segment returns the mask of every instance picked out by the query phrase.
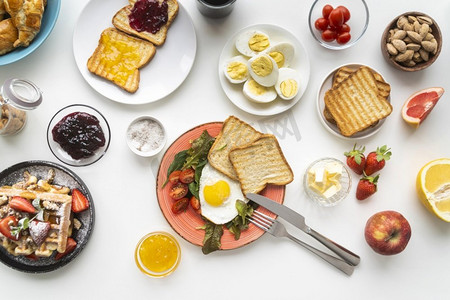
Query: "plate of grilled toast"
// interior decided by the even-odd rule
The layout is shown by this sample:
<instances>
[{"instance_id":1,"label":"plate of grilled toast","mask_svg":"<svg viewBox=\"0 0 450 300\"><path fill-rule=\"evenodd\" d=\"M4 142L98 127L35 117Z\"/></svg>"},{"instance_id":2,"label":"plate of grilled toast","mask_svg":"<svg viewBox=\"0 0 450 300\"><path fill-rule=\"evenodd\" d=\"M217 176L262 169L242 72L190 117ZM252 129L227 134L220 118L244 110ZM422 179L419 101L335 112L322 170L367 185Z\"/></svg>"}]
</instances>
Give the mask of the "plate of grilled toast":
<instances>
[{"instance_id":1,"label":"plate of grilled toast","mask_svg":"<svg viewBox=\"0 0 450 300\"><path fill-rule=\"evenodd\" d=\"M373 135L378 132L388 116L392 113L392 106L390 102L390 94L391 88L379 72L367 66L360 64L346 64L335 69L326 76L318 92L317 99L317 109L321 122L328 131L337 136L348 139L355 139L366 138Z\"/></svg>"},{"instance_id":2,"label":"plate of grilled toast","mask_svg":"<svg viewBox=\"0 0 450 300\"><path fill-rule=\"evenodd\" d=\"M204 198L208 201L206 194L201 182L199 194L201 205L200 209L190 206L184 211L178 214L173 212L172 207L174 200L170 197L171 183L164 186L169 168L177 154L190 148L192 141L198 138L206 130L215 140L209 151L207 164L221 174L221 179L231 184L236 182L244 195L248 192L257 192L279 203L284 203L285 185L293 180L293 174L283 155L276 139L273 135L261 133L255 130L249 125L233 116L222 122L215 122L203 124L193 128L183 134L172 143L163 156L157 175L157 196L159 205L164 216L173 229L183 238L194 245L203 246L205 235L205 230L201 229L205 224L205 220L211 218L207 213ZM234 234L224 227L220 249L225 250L235 249L246 245L263 235L263 231L250 224L249 228L242 231L239 237L236 241ZM209 209L209 214L220 215L225 203ZM216 172L205 174L204 170L200 176L200 183L204 176L206 181L213 178ZM271 212L259 207L257 209L271 216L277 217ZM233 197L232 193L226 201Z\"/></svg>"},{"instance_id":3,"label":"plate of grilled toast","mask_svg":"<svg viewBox=\"0 0 450 300\"><path fill-rule=\"evenodd\" d=\"M74 56L79 70L84 78L95 91L114 101L127 104L142 104L157 101L169 95L179 87L188 75L194 62L196 51L196 35L192 20L185 8L177 0L157 1L155 7L144 7L156 3L151 1L131 0L112 0L107 2L100 0L91 0L84 8L76 24L73 37L73 46ZM140 9L153 9L163 15L166 22L155 27L149 27L154 23L145 23L140 27L132 26L133 16L141 14ZM155 15L156 20L160 15Z\"/></svg>"},{"instance_id":4,"label":"plate of grilled toast","mask_svg":"<svg viewBox=\"0 0 450 300\"><path fill-rule=\"evenodd\" d=\"M19 60L29 55L41 45L48 37L55 26L59 13L61 4L61 0L38 0L26 2L14 0L0 0L0 66L9 64Z\"/></svg>"},{"instance_id":5,"label":"plate of grilled toast","mask_svg":"<svg viewBox=\"0 0 450 300\"><path fill-rule=\"evenodd\" d=\"M0 172L0 261L11 268L28 273L41 273L55 270L71 262L85 247L93 230L95 216L93 199L85 183L72 171L56 163L44 161L26 161L12 166Z\"/></svg>"}]
</instances>

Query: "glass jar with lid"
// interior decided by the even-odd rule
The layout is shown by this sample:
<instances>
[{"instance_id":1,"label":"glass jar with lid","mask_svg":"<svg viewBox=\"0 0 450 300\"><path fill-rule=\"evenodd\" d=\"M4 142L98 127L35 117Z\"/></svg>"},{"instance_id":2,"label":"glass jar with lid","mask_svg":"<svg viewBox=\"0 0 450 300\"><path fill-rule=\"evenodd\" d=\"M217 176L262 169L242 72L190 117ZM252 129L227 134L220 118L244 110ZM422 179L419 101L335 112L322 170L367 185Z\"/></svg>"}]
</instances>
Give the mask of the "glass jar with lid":
<instances>
[{"instance_id":1,"label":"glass jar with lid","mask_svg":"<svg viewBox=\"0 0 450 300\"><path fill-rule=\"evenodd\" d=\"M26 111L34 109L42 103L42 93L36 85L30 81L22 79L17 79L13 78L11 79L7 79L0 88L0 135L4 136L16 134L22 130L26 123L27 119Z\"/></svg>"}]
</instances>

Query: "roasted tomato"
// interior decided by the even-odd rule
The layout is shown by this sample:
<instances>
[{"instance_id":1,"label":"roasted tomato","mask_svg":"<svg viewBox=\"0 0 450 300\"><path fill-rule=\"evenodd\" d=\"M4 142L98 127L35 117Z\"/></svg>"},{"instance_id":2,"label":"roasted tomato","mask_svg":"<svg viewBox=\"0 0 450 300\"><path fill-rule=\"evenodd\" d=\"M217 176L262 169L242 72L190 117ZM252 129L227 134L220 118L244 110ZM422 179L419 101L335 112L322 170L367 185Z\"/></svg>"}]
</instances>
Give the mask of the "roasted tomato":
<instances>
[{"instance_id":1,"label":"roasted tomato","mask_svg":"<svg viewBox=\"0 0 450 300\"><path fill-rule=\"evenodd\" d=\"M176 200L178 200L186 196L188 192L188 188L187 184L186 184L179 182L175 184L170 188L169 196L173 199Z\"/></svg>"},{"instance_id":2,"label":"roasted tomato","mask_svg":"<svg viewBox=\"0 0 450 300\"><path fill-rule=\"evenodd\" d=\"M187 198L182 198L173 203L172 208L172 212L175 214L182 213L180 212L186 211L187 207L188 207L189 203L190 200Z\"/></svg>"},{"instance_id":3,"label":"roasted tomato","mask_svg":"<svg viewBox=\"0 0 450 300\"><path fill-rule=\"evenodd\" d=\"M189 168L182 171L181 172L179 176L179 180L183 183L189 184L190 183L194 181L195 173L194 169L190 168Z\"/></svg>"}]
</instances>

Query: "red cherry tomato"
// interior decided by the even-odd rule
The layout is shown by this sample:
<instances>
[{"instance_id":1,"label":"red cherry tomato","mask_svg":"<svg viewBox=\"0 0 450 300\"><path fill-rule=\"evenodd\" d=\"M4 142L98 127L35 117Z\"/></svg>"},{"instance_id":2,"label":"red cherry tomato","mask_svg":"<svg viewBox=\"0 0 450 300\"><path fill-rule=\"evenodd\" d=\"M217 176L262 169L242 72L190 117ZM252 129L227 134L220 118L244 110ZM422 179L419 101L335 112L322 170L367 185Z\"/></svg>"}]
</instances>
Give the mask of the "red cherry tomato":
<instances>
[{"instance_id":1,"label":"red cherry tomato","mask_svg":"<svg viewBox=\"0 0 450 300\"><path fill-rule=\"evenodd\" d=\"M172 208L171 209L174 214L178 214L186 210L189 204L189 199L187 198L181 198L172 204Z\"/></svg>"},{"instance_id":2,"label":"red cherry tomato","mask_svg":"<svg viewBox=\"0 0 450 300\"><path fill-rule=\"evenodd\" d=\"M344 17L343 13L341 9L334 9L330 14L328 20L329 18L329 25L330 27L339 28L344 24Z\"/></svg>"},{"instance_id":3,"label":"red cherry tomato","mask_svg":"<svg viewBox=\"0 0 450 300\"><path fill-rule=\"evenodd\" d=\"M315 28L320 31L323 31L327 29L328 27L328 19L324 18L320 18L315 21Z\"/></svg>"},{"instance_id":4,"label":"red cherry tomato","mask_svg":"<svg viewBox=\"0 0 450 300\"><path fill-rule=\"evenodd\" d=\"M179 182L179 179L181 171L179 170L175 170L177 171L173 171L169 176L169 182L173 184L174 184Z\"/></svg>"},{"instance_id":5,"label":"red cherry tomato","mask_svg":"<svg viewBox=\"0 0 450 300\"><path fill-rule=\"evenodd\" d=\"M180 172L179 180L183 183L184 183L188 184L194 181L195 173L195 171L191 168L189 168L184 170Z\"/></svg>"},{"instance_id":6,"label":"red cherry tomato","mask_svg":"<svg viewBox=\"0 0 450 300\"><path fill-rule=\"evenodd\" d=\"M200 201L194 196L193 195L190 199L190 204L195 211L196 211L200 210L201 206Z\"/></svg>"},{"instance_id":7,"label":"red cherry tomato","mask_svg":"<svg viewBox=\"0 0 450 300\"><path fill-rule=\"evenodd\" d=\"M326 42L331 42L335 40L337 35L336 32L330 29L328 29L322 32L322 39Z\"/></svg>"},{"instance_id":8,"label":"red cherry tomato","mask_svg":"<svg viewBox=\"0 0 450 300\"><path fill-rule=\"evenodd\" d=\"M338 33L349 32L350 32L350 26L347 24L345 23L339 28Z\"/></svg>"},{"instance_id":9,"label":"red cherry tomato","mask_svg":"<svg viewBox=\"0 0 450 300\"><path fill-rule=\"evenodd\" d=\"M344 23L348 21L349 20L351 15L348 9L344 6L339 6L335 9L340 9L343 13L344 19Z\"/></svg>"},{"instance_id":10,"label":"red cherry tomato","mask_svg":"<svg viewBox=\"0 0 450 300\"><path fill-rule=\"evenodd\" d=\"M351 36L349 32L345 32L338 34L336 40L338 44L346 44L351 38Z\"/></svg>"},{"instance_id":11,"label":"red cherry tomato","mask_svg":"<svg viewBox=\"0 0 450 300\"><path fill-rule=\"evenodd\" d=\"M169 195L173 200L178 200L186 196L188 192L188 185L180 182L173 185L170 190Z\"/></svg>"},{"instance_id":12,"label":"red cherry tomato","mask_svg":"<svg viewBox=\"0 0 450 300\"><path fill-rule=\"evenodd\" d=\"M330 5L328 4L323 7L322 12L323 18L328 18L330 14L333 9L334 8Z\"/></svg>"}]
</instances>

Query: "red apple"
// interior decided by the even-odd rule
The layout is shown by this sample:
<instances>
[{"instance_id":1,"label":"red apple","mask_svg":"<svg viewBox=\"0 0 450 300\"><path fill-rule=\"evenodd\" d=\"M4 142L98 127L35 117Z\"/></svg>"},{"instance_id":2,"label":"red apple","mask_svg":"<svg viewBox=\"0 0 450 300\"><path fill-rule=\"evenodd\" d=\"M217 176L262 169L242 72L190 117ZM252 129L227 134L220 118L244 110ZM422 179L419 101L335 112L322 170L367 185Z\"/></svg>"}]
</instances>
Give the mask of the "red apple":
<instances>
[{"instance_id":1,"label":"red apple","mask_svg":"<svg viewBox=\"0 0 450 300\"><path fill-rule=\"evenodd\" d=\"M368 220L365 227L365 238L370 247L376 252L383 255L392 255L397 254L403 251L409 242L411 235L411 228L409 223L403 215L395 211L382 211L375 214L371 217Z\"/></svg>"}]
</instances>

